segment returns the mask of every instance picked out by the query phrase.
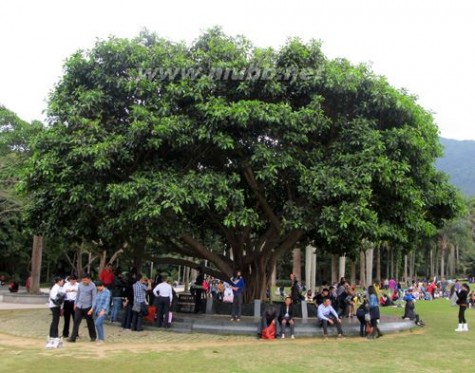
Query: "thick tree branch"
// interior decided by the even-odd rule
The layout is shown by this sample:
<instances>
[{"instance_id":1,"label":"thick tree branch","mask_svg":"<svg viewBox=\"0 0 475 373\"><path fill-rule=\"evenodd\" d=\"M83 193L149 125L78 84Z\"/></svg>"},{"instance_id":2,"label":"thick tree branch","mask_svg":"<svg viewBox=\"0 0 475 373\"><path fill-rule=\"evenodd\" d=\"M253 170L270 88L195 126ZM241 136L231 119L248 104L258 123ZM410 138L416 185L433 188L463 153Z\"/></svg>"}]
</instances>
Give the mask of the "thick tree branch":
<instances>
[{"instance_id":1,"label":"thick tree branch","mask_svg":"<svg viewBox=\"0 0 475 373\"><path fill-rule=\"evenodd\" d=\"M202 268L204 273L227 282L229 282L230 276L226 273L212 269L208 267L201 266L201 265L192 261L185 259L170 257L159 257L155 259L161 264L183 265L191 268L196 269L200 266Z\"/></svg>"},{"instance_id":2,"label":"thick tree branch","mask_svg":"<svg viewBox=\"0 0 475 373\"><path fill-rule=\"evenodd\" d=\"M244 175L248 184L253 191L261 206L265 214L268 218L277 231L280 232L281 230L281 225L279 220L275 214L267 201L260 191L256 180L253 172L248 165L244 170Z\"/></svg>"},{"instance_id":3,"label":"thick tree branch","mask_svg":"<svg viewBox=\"0 0 475 373\"><path fill-rule=\"evenodd\" d=\"M210 261L216 265L218 269L229 276L232 274L232 267L227 263L217 254L212 252L205 247L199 242L193 238L190 234L183 234L180 238L183 242L187 244L192 250L196 252L204 258Z\"/></svg>"}]
</instances>

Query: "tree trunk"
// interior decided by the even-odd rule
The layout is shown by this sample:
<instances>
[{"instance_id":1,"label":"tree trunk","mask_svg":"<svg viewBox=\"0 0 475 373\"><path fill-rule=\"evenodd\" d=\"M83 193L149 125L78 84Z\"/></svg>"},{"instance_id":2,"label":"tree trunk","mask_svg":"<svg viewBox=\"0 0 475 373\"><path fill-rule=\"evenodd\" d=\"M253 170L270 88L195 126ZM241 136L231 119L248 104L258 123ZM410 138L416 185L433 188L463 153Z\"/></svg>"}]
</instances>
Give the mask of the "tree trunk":
<instances>
[{"instance_id":1,"label":"tree trunk","mask_svg":"<svg viewBox=\"0 0 475 373\"><path fill-rule=\"evenodd\" d=\"M429 253L430 257L430 277L434 277L435 272L434 269L434 252L431 248Z\"/></svg>"},{"instance_id":2,"label":"tree trunk","mask_svg":"<svg viewBox=\"0 0 475 373\"><path fill-rule=\"evenodd\" d=\"M381 254L381 250L378 246L376 249L375 247L376 259L376 279L379 283L381 280L381 260L380 256Z\"/></svg>"},{"instance_id":3,"label":"tree trunk","mask_svg":"<svg viewBox=\"0 0 475 373\"><path fill-rule=\"evenodd\" d=\"M297 280L301 281L302 280L301 269L302 265L301 256L301 249L299 248L294 248L292 252L293 256L293 262L292 260L293 265L292 272Z\"/></svg>"},{"instance_id":4,"label":"tree trunk","mask_svg":"<svg viewBox=\"0 0 475 373\"><path fill-rule=\"evenodd\" d=\"M29 291L32 294L40 294L40 281L41 267L43 247L43 237L41 236L34 235L33 238L32 254L31 267L31 285Z\"/></svg>"},{"instance_id":5,"label":"tree trunk","mask_svg":"<svg viewBox=\"0 0 475 373\"><path fill-rule=\"evenodd\" d=\"M76 269L76 273L78 277L82 276L83 272L82 256L83 250L83 244L82 244L77 247L77 254Z\"/></svg>"},{"instance_id":6,"label":"tree trunk","mask_svg":"<svg viewBox=\"0 0 475 373\"><path fill-rule=\"evenodd\" d=\"M406 254L404 254L404 280L403 280L406 285L408 284L408 255Z\"/></svg>"},{"instance_id":7,"label":"tree trunk","mask_svg":"<svg viewBox=\"0 0 475 373\"><path fill-rule=\"evenodd\" d=\"M452 278L456 277L455 276L455 248L453 244L450 244L449 247L448 267L448 275Z\"/></svg>"},{"instance_id":8,"label":"tree trunk","mask_svg":"<svg viewBox=\"0 0 475 373\"><path fill-rule=\"evenodd\" d=\"M352 285L356 284L356 261L352 259L351 261L350 268L350 282Z\"/></svg>"},{"instance_id":9,"label":"tree trunk","mask_svg":"<svg viewBox=\"0 0 475 373\"><path fill-rule=\"evenodd\" d=\"M365 272L366 274L366 268L365 264L366 262L365 253L362 249L360 252L360 286L364 288L368 287L367 286L366 281L366 277Z\"/></svg>"},{"instance_id":10,"label":"tree trunk","mask_svg":"<svg viewBox=\"0 0 475 373\"><path fill-rule=\"evenodd\" d=\"M444 250L441 250L440 257L440 278L446 277L445 276L445 265Z\"/></svg>"},{"instance_id":11,"label":"tree trunk","mask_svg":"<svg viewBox=\"0 0 475 373\"><path fill-rule=\"evenodd\" d=\"M338 281L337 276L337 270L338 272L337 263L337 257L335 254L331 254L331 283L332 285L336 283Z\"/></svg>"},{"instance_id":12,"label":"tree trunk","mask_svg":"<svg viewBox=\"0 0 475 373\"><path fill-rule=\"evenodd\" d=\"M373 283L373 250L375 249L371 248L366 250L366 282L368 286L372 285Z\"/></svg>"},{"instance_id":13,"label":"tree trunk","mask_svg":"<svg viewBox=\"0 0 475 373\"><path fill-rule=\"evenodd\" d=\"M308 245L305 252L306 256L305 257L305 262L306 274L305 278L307 289L309 289L313 292L315 291L316 281L316 258L315 247Z\"/></svg>"},{"instance_id":14,"label":"tree trunk","mask_svg":"<svg viewBox=\"0 0 475 373\"><path fill-rule=\"evenodd\" d=\"M340 279L343 277L345 277L346 257L345 255L339 257L339 274L338 279Z\"/></svg>"},{"instance_id":15,"label":"tree trunk","mask_svg":"<svg viewBox=\"0 0 475 373\"><path fill-rule=\"evenodd\" d=\"M274 265L273 268L271 278L271 287L275 287L276 286L277 276L277 265Z\"/></svg>"}]
</instances>

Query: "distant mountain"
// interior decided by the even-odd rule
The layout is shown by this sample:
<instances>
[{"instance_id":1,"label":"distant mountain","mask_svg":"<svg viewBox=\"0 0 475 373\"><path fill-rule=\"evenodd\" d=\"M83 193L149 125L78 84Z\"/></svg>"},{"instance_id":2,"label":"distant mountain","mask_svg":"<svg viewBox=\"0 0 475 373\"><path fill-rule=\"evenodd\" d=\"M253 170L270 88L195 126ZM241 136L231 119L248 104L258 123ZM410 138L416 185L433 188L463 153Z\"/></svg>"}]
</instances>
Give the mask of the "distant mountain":
<instances>
[{"instance_id":1,"label":"distant mountain","mask_svg":"<svg viewBox=\"0 0 475 373\"><path fill-rule=\"evenodd\" d=\"M449 175L452 183L456 186L467 196L475 196L475 141L469 140L465 140L463 141L440 138L441 143L444 148L444 156L436 161L436 166L439 170L443 171Z\"/></svg>"}]
</instances>

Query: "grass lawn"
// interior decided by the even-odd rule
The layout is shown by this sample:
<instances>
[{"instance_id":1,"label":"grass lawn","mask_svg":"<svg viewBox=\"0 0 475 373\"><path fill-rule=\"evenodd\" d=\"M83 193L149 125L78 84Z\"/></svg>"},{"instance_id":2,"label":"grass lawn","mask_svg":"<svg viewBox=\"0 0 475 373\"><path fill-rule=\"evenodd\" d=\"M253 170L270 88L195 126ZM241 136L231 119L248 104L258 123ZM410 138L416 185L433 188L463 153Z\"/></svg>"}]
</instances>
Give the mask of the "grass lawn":
<instances>
[{"instance_id":1,"label":"grass lawn","mask_svg":"<svg viewBox=\"0 0 475 373\"><path fill-rule=\"evenodd\" d=\"M220 372L350 372L453 372L470 371L475 362L475 310L467 310L467 320L472 330L467 333L456 333L458 308L450 307L447 300L437 300L432 302L417 302L416 309L428 326L403 333L387 335L377 340L369 340L355 337L342 340L313 338L299 338L292 340L263 341L245 337L221 337L210 335L163 333L163 340L157 339L150 342L138 340L116 340L99 347L89 342L66 344L64 349L44 350L44 339L20 336L13 330L4 330L5 321L10 314L6 311L0 312L0 372L70 372L75 371L116 372L205 372L209 373ZM382 309L383 313L401 315L402 309ZM43 320L45 332L49 326ZM34 311L15 311L29 312L32 316Z\"/></svg>"}]
</instances>

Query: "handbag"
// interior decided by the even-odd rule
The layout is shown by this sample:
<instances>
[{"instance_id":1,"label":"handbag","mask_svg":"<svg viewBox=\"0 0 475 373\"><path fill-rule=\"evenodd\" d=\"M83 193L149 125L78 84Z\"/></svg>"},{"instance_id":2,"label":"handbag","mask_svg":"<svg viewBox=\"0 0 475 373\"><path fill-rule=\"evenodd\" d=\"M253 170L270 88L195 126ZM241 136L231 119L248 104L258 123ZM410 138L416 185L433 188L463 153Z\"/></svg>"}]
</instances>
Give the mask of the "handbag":
<instances>
[{"instance_id":1,"label":"handbag","mask_svg":"<svg viewBox=\"0 0 475 373\"><path fill-rule=\"evenodd\" d=\"M134 305L132 307L132 311L135 312L140 312L141 310L141 304L139 303L134 303Z\"/></svg>"},{"instance_id":2,"label":"handbag","mask_svg":"<svg viewBox=\"0 0 475 373\"><path fill-rule=\"evenodd\" d=\"M369 313L366 313L364 317L366 322L370 322L371 321L371 317Z\"/></svg>"}]
</instances>

